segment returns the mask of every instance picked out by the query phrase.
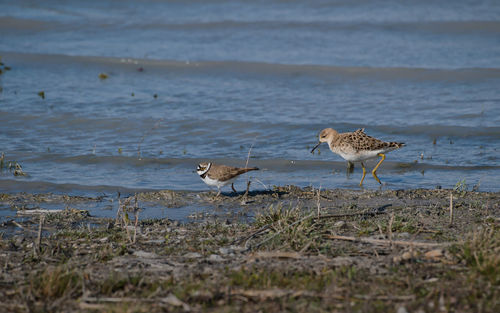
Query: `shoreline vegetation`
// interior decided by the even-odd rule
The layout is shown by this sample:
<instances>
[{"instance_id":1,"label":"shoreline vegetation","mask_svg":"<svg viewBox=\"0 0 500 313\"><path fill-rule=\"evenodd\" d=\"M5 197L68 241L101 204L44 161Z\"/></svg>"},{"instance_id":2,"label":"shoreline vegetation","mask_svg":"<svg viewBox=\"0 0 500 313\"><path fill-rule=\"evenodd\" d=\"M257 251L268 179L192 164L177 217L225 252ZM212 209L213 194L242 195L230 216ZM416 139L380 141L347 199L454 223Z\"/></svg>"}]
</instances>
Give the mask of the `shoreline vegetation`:
<instances>
[{"instance_id":1,"label":"shoreline vegetation","mask_svg":"<svg viewBox=\"0 0 500 313\"><path fill-rule=\"evenodd\" d=\"M216 198L212 192L195 193L167 191L143 193L119 199L119 210L115 218L96 218L86 211L72 208L72 204L99 200L68 195L38 194L0 194L0 204L13 207L28 198L33 202L48 203L56 197L65 198L60 210L50 213L42 209L17 211L28 219L4 219L0 241L0 311L11 312L165 312L266 312L275 311L310 312L499 312L500 305L500 192L469 192L462 189L358 191L333 189L327 190L283 186L267 191L222 195ZM140 219L140 208L145 201L168 207L193 200L194 194L208 203L236 209L218 214L200 214L192 221L184 223L167 219Z\"/></svg>"}]
</instances>

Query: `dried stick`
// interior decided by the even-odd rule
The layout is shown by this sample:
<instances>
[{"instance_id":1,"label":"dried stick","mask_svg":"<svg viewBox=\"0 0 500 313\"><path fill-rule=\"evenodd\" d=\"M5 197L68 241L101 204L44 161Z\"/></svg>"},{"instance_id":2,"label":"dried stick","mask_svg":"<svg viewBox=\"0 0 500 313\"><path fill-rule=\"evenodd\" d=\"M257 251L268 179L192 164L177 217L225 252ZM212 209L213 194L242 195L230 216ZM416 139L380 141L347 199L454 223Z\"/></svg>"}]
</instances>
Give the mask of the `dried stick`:
<instances>
[{"instance_id":1,"label":"dried stick","mask_svg":"<svg viewBox=\"0 0 500 313\"><path fill-rule=\"evenodd\" d=\"M247 180L247 185L246 190L242 197L243 200L246 200L248 195L251 182L252 181Z\"/></svg>"},{"instance_id":2,"label":"dried stick","mask_svg":"<svg viewBox=\"0 0 500 313\"><path fill-rule=\"evenodd\" d=\"M367 295L353 295L353 298L361 299L366 300L383 300L402 301L406 301L413 300L417 297L414 295L404 295L400 296L388 295L381 295L377 296Z\"/></svg>"},{"instance_id":3,"label":"dried stick","mask_svg":"<svg viewBox=\"0 0 500 313\"><path fill-rule=\"evenodd\" d=\"M118 199L118 208L116 216L115 224L118 224L119 220L119 218L121 210L121 203L120 192L117 193Z\"/></svg>"},{"instance_id":4,"label":"dried stick","mask_svg":"<svg viewBox=\"0 0 500 313\"><path fill-rule=\"evenodd\" d=\"M136 243L137 230L138 220L139 212L137 209L135 212L135 226L133 239L133 243Z\"/></svg>"},{"instance_id":5,"label":"dried stick","mask_svg":"<svg viewBox=\"0 0 500 313\"><path fill-rule=\"evenodd\" d=\"M271 226L271 224L267 224L269 225L266 225L260 229L246 237L241 240L241 241L244 240L245 242L245 246L244 244L245 249L249 250L248 244L252 238L262 233L263 232L268 230Z\"/></svg>"},{"instance_id":6,"label":"dried stick","mask_svg":"<svg viewBox=\"0 0 500 313\"><path fill-rule=\"evenodd\" d=\"M319 220L320 216L320 205L321 207L320 200L321 185L319 189L318 188L317 197L317 217Z\"/></svg>"},{"instance_id":7,"label":"dried stick","mask_svg":"<svg viewBox=\"0 0 500 313\"><path fill-rule=\"evenodd\" d=\"M125 213L124 217L125 221L125 228L127 236L128 242L131 242L130 232L128 226L129 219L128 218L128 213Z\"/></svg>"},{"instance_id":8,"label":"dried stick","mask_svg":"<svg viewBox=\"0 0 500 313\"><path fill-rule=\"evenodd\" d=\"M132 243L136 243L137 230L138 220L139 212L138 203L137 194L135 194L134 199L134 209L135 221L134 234Z\"/></svg>"},{"instance_id":9,"label":"dried stick","mask_svg":"<svg viewBox=\"0 0 500 313\"><path fill-rule=\"evenodd\" d=\"M451 191L450 193L450 197L449 212L450 216L449 217L449 226L451 227L453 223L453 217L454 213L453 206L453 195Z\"/></svg>"},{"instance_id":10,"label":"dried stick","mask_svg":"<svg viewBox=\"0 0 500 313\"><path fill-rule=\"evenodd\" d=\"M255 137L249 150L247 156L245 167L246 169L248 166L249 160L251 152L252 149L255 143L255 141L257 137Z\"/></svg>"},{"instance_id":11,"label":"dried stick","mask_svg":"<svg viewBox=\"0 0 500 313\"><path fill-rule=\"evenodd\" d=\"M81 301L86 302L91 302L91 303L95 302L99 303L100 302L120 303L123 302L153 302L156 300L152 299L137 298L123 297L119 297L115 298L109 297L86 297L81 300Z\"/></svg>"},{"instance_id":12,"label":"dried stick","mask_svg":"<svg viewBox=\"0 0 500 313\"><path fill-rule=\"evenodd\" d=\"M239 239L234 240L231 244L232 245L245 241L246 241L254 237L263 232L271 227L272 223L265 225L259 229L244 237Z\"/></svg>"},{"instance_id":13,"label":"dried stick","mask_svg":"<svg viewBox=\"0 0 500 313\"><path fill-rule=\"evenodd\" d=\"M254 180L261 184L265 189L270 190L271 190L271 187L270 186L266 186L263 182L258 179L254 177Z\"/></svg>"},{"instance_id":14,"label":"dried stick","mask_svg":"<svg viewBox=\"0 0 500 313\"><path fill-rule=\"evenodd\" d=\"M392 225L394 221L395 216L394 213L395 212L392 212L391 217L389 221L388 228L388 237L390 242L392 243ZM392 244L391 245L392 247Z\"/></svg>"},{"instance_id":15,"label":"dried stick","mask_svg":"<svg viewBox=\"0 0 500 313\"><path fill-rule=\"evenodd\" d=\"M327 238L332 239L349 241L366 243L370 244L389 245L411 246L424 247L438 247L447 246L453 244L452 242L436 243L431 243L412 241L397 241L399 240L394 241L381 239L363 238L358 238L350 236L334 235L326 235Z\"/></svg>"},{"instance_id":16,"label":"dried stick","mask_svg":"<svg viewBox=\"0 0 500 313\"><path fill-rule=\"evenodd\" d=\"M25 228L20 224L14 220L13 219L12 224L13 224L18 227L24 230Z\"/></svg>"},{"instance_id":17,"label":"dried stick","mask_svg":"<svg viewBox=\"0 0 500 313\"><path fill-rule=\"evenodd\" d=\"M245 201L247 199L249 191L250 183L251 183L249 179L247 174L247 186L246 191L242 197L241 196L242 201ZM251 152L252 149L255 143L255 141L257 137L255 137L250 148L248 152L246 161L245 166L246 169L248 166L250 156Z\"/></svg>"},{"instance_id":18,"label":"dried stick","mask_svg":"<svg viewBox=\"0 0 500 313\"><path fill-rule=\"evenodd\" d=\"M44 209L31 209L27 210L21 210L16 213L19 215L32 215L41 214L39 215L54 213L62 212L64 210L58 209L50 209L52 210Z\"/></svg>"},{"instance_id":19,"label":"dried stick","mask_svg":"<svg viewBox=\"0 0 500 313\"><path fill-rule=\"evenodd\" d=\"M45 216L46 215L41 215L40 218L38 233L37 241L36 244L36 248L39 253L41 250L41 240L42 232Z\"/></svg>"},{"instance_id":20,"label":"dried stick","mask_svg":"<svg viewBox=\"0 0 500 313\"><path fill-rule=\"evenodd\" d=\"M318 219L335 218L358 217L356 216L371 216L381 214L387 214L387 212L385 211L377 211L373 212L364 212L345 214L329 214L319 215L321 216L317 217Z\"/></svg>"}]
</instances>

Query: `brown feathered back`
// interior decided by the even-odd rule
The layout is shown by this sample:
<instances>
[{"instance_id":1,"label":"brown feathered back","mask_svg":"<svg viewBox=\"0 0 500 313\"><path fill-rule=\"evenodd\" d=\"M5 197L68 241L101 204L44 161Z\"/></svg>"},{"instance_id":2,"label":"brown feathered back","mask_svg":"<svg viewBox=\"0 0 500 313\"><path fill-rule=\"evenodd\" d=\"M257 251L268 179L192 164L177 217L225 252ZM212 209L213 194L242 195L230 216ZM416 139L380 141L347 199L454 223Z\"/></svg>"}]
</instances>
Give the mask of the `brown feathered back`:
<instances>
[{"instance_id":1,"label":"brown feathered back","mask_svg":"<svg viewBox=\"0 0 500 313\"><path fill-rule=\"evenodd\" d=\"M260 170L256 167L246 168L242 168L232 167L224 165L217 165L213 164L208 172L208 176L215 179L222 181L225 181L233 178L244 173L255 170Z\"/></svg>"},{"instance_id":2,"label":"brown feathered back","mask_svg":"<svg viewBox=\"0 0 500 313\"><path fill-rule=\"evenodd\" d=\"M359 129L354 132L346 133L342 133L338 135L335 141L334 146L341 146L343 141L347 140L354 150L358 151L367 150L374 150L391 148L392 147L396 149L404 146L404 143L392 142L385 142L381 140L372 137L364 133L364 129Z\"/></svg>"}]
</instances>

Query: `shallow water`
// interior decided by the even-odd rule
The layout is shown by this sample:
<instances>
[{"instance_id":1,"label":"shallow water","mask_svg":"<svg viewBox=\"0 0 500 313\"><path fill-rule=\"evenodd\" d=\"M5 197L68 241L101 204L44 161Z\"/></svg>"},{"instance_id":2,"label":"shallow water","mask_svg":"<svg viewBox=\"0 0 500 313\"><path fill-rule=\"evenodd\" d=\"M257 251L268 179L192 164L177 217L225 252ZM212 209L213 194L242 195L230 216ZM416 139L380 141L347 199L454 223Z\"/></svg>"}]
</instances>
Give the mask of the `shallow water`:
<instances>
[{"instance_id":1,"label":"shallow water","mask_svg":"<svg viewBox=\"0 0 500 313\"><path fill-rule=\"evenodd\" d=\"M80 194L113 193L117 190L208 190L193 170L202 159L244 167L250 149L250 166L260 166L261 171L251 173L254 188L269 188L273 185L292 184L325 188L357 188L361 173L359 165L351 175L346 175L345 162L322 145L320 154L309 154L321 129L331 127L343 132L363 128L368 134L389 141L405 142L407 147L390 153L378 173L386 189L451 187L464 179L469 189L498 192L500 184L500 4L497 0L472 3L465 1L416 1L411 3L362 1L310 1L302 3L275 1L108 1L83 2L79 1L13 1L0 4L0 54L4 63L13 69L0 75L0 150L8 160L17 160L29 177L15 177L5 168L0 174L0 192L66 192ZM371 176L366 176L365 188L380 188ZM238 190L245 189L245 178L235 184ZM107 73L108 79L100 80L99 73ZM36 94L44 90L45 100Z\"/></svg>"}]
</instances>

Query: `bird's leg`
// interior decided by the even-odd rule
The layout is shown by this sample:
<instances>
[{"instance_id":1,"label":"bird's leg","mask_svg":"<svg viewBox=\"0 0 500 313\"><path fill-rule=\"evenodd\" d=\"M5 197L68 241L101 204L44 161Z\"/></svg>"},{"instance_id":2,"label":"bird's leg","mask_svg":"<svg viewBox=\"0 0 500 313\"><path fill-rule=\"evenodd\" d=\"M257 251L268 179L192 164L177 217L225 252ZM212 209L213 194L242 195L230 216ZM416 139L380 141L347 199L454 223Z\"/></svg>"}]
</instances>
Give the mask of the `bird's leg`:
<instances>
[{"instance_id":1,"label":"bird's leg","mask_svg":"<svg viewBox=\"0 0 500 313\"><path fill-rule=\"evenodd\" d=\"M232 183L231 187L234 193L237 193L236 189L234 187L234 183Z\"/></svg>"},{"instance_id":2,"label":"bird's leg","mask_svg":"<svg viewBox=\"0 0 500 313\"><path fill-rule=\"evenodd\" d=\"M359 185L362 186L362 184L366 174L366 170L364 165L362 161L361 163L362 169L363 169L363 173L362 178Z\"/></svg>"},{"instance_id":3,"label":"bird's leg","mask_svg":"<svg viewBox=\"0 0 500 313\"><path fill-rule=\"evenodd\" d=\"M381 184L381 182L379 178L377 177L376 172L378 168L385 159L385 155L381 153L380 153L377 155L381 157L381 159L372 171L372 174L379 184Z\"/></svg>"},{"instance_id":4,"label":"bird's leg","mask_svg":"<svg viewBox=\"0 0 500 313\"><path fill-rule=\"evenodd\" d=\"M347 174L350 175L348 174L353 173L354 169L354 163L353 163L350 161L348 161L347 166Z\"/></svg>"},{"instance_id":5,"label":"bird's leg","mask_svg":"<svg viewBox=\"0 0 500 313\"><path fill-rule=\"evenodd\" d=\"M218 187L218 192L215 197L215 198L219 197L219 196L221 193L220 187L219 189Z\"/></svg>"}]
</instances>

